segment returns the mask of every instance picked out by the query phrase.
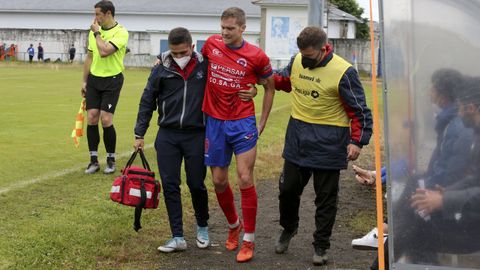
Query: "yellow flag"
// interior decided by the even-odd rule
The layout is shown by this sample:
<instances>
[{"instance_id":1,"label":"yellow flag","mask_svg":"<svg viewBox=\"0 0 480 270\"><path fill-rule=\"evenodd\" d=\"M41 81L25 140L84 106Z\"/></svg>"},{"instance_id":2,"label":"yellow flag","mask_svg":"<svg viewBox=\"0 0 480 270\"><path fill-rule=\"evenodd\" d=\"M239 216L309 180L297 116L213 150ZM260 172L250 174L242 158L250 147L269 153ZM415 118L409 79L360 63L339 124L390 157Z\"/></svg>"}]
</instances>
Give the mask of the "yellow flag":
<instances>
[{"instance_id":1,"label":"yellow flag","mask_svg":"<svg viewBox=\"0 0 480 270\"><path fill-rule=\"evenodd\" d=\"M83 136L84 132L84 120L85 116L84 116L86 109L85 111L86 102L84 97L81 102L79 110L75 118L75 125L72 132L71 137L73 138L75 145L75 147L79 147L80 138Z\"/></svg>"}]
</instances>

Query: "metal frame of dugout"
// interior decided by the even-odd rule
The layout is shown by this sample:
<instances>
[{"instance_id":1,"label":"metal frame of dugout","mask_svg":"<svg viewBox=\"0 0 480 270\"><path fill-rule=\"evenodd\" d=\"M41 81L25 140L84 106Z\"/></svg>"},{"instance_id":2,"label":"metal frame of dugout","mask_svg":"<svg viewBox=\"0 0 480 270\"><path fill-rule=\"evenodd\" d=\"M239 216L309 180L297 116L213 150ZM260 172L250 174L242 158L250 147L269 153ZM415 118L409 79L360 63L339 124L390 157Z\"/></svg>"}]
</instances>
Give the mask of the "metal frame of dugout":
<instances>
[{"instance_id":1,"label":"metal frame of dugout","mask_svg":"<svg viewBox=\"0 0 480 270\"><path fill-rule=\"evenodd\" d=\"M467 76L480 76L479 62L480 58L480 0L379 0L382 41L384 112L387 176L387 197L389 233L389 255L390 269L480 269L480 249L465 250L456 240L445 236L453 233L435 224L443 218L452 218L459 223L464 221L465 215L461 210L452 217L442 217L442 212L426 216L414 211L410 205L411 187L414 192L421 184L419 180L427 171L432 152L436 145L435 120L436 112L430 98L431 76L435 71L443 68L454 69ZM423 235L405 244L404 237L413 231L423 228L417 219L423 219L432 230L438 230L440 237L429 239ZM404 253L405 249L410 252L416 251L420 254L429 254L425 257L413 259ZM475 234L471 234L471 241L480 243L480 238ZM459 230L453 234L469 234L469 231ZM480 205L476 205L473 210L480 214ZM410 211L415 213L407 215L402 214ZM465 246L471 242L465 241Z\"/></svg>"}]
</instances>

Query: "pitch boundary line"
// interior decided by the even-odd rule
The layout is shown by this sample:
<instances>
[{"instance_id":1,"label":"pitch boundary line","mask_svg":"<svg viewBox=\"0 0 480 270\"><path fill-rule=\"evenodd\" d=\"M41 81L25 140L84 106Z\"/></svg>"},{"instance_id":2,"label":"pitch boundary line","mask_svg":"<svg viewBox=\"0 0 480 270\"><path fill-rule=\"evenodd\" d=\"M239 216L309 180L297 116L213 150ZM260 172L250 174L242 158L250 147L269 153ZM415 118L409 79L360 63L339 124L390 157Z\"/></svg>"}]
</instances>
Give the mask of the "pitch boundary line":
<instances>
[{"instance_id":1,"label":"pitch boundary line","mask_svg":"<svg viewBox=\"0 0 480 270\"><path fill-rule=\"evenodd\" d=\"M60 177L77 171L82 169L84 167L77 166L69 168L54 173L49 173L30 179L19 181L15 181L15 183L8 185L4 188L0 188L0 195L7 192L33 184L38 183L44 181L48 179L52 179ZM274 112L282 110L285 108L290 106L290 103L278 107L271 110L270 114ZM127 157L131 155L132 151L128 152L124 152L116 156L119 158ZM145 149L153 148L153 143L144 146ZM256 116L257 117L261 115L261 113L257 113ZM100 162L101 165L106 162Z\"/></svg>"},{"instance_id":2,"label":"pitch boundary line","mask_svg":"<svg viewBox=\"0 0 480 270\"><path fill-rule=\"evenodd\" d=\"M76 166L70 168L58 171L54 173L49 173L30 179L21 181L17 181L16 183L10 185L5 188L0 188L0 194L6 193L12 190L24 187L28 185L44 181L48 179L52 179L60 177L80 170L85 167ZM132 149L132 151L120 153L120 154L116 156L119 158L127 157L131 155L133 151ZM153 143L145 146L146 147L143 148L148 149L153 147ZM107 162L98 162L103 165L103 164Z\"/></svg>"}]
</instances>

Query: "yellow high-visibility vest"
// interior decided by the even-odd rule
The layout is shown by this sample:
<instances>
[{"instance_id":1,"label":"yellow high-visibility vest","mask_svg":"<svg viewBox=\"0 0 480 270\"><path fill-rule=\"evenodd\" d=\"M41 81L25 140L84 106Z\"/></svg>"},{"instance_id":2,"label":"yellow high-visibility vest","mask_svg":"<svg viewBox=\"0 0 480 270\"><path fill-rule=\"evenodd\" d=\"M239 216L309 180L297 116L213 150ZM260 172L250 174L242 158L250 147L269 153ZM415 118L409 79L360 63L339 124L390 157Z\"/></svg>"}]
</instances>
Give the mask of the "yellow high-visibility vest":
<instances>
[{"instance_id":1,"label":"yellow high-visibility vest","mask_svg":"<svg viewBox=\"0 0 480 270\"><path fill-rule=\"evenodd\" d=\"M304 69L301 63L302 56L298 52L294 60L290 77L292 88L292 117L299 120L309 123L346 127L350 127L350 120L347 115L341 101L339 94L339 83L346 70L352 65L335 54L326 66L313 69Z\"/></svg>"}]
</instances>

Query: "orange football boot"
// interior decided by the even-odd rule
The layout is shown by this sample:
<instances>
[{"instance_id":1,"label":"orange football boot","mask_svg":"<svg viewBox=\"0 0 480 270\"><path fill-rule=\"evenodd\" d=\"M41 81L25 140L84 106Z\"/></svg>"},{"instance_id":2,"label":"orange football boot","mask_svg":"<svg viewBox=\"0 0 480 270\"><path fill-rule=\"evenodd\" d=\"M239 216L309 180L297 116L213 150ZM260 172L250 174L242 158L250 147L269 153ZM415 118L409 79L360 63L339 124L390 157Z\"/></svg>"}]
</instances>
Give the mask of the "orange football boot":
<instances>
[{"instance_id":1,"label":"orange football boot","mask_svg":"<svg viewBox=\"0 0 480 270\"><path fill-rule=\"evenodd\" d=\"M238 248L238 244L239 236L243 228L243 224L244 223L240 222L239 226L235 227L237 228L229 229L228 235L228 239L226 241L225 245L228 250L232 251L237 249Z\"/></svg>"},{"instance_id":2,"label":"orange football boot","mask_svg":"<svg viewBox=\"0 0 480 270\"><path fill-rule=\"evenodd\" d=\"M237 262L241 262L239 263L250 261L253 257L255 244L252 242L247 241L243 241L242 245L238 254L237 255Z\"/></svg>"}]
</instances>

